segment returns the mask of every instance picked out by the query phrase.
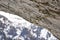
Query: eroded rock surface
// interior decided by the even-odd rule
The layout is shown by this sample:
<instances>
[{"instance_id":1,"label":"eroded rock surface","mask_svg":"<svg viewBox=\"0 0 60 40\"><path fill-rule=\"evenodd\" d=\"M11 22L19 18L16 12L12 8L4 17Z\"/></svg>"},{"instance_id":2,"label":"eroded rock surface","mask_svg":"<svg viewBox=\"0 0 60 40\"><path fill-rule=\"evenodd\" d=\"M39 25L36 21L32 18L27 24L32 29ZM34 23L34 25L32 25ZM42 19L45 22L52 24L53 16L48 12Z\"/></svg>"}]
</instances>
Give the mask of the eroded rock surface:
<instances>
[{"instance_id":1,"label":"eroded rock surface","mask_svg":"<svg viewBox=\"0 0 60 40\"><path fill-rule=\"evenodd\" d=\"M30 22L38 25L48 29L49 30L54 34L52 35L54 35L58 38L60 39L60 0L0 0L0 10L3 11L7 12L18 15L22 17L28 21L30 21Z\"/></svg>"}]
</instances>

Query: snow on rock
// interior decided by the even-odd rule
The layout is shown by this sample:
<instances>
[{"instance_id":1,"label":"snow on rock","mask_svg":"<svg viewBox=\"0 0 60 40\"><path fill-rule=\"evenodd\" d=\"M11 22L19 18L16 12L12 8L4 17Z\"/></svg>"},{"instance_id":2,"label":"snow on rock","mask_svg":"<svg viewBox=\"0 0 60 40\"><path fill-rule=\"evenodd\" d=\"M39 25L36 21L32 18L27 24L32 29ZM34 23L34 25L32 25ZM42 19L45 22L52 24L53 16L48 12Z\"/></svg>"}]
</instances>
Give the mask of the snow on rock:
<instances>
[{"instance_id":1,"label":"snow on rock","mask_svg":"<svg viewBox=\"0 0 60 40\"><path fill-rule=\"evenodd\" d=\"M54 35L47 30L48 29L42 28L39 26L33 24L27 21L21 17L18 16L13 14L8 13L1 11L0 12L0 40L59 40L57 38L53 36Z\"/></svg>"}]
</instances>

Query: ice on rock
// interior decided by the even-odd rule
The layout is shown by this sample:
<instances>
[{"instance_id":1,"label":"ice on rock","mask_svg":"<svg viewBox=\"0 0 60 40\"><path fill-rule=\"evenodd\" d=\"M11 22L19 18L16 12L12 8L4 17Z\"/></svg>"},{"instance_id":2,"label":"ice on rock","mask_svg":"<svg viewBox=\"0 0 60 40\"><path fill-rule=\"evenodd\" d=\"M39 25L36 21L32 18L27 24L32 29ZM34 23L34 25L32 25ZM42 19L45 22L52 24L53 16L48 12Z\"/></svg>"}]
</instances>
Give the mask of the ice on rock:
<instances>
[{"instance_id":1,"label":"ice on rock","mask_svg":"<svg viewBox=\"0 0 60 40\"><path fill-rule=\"evenodd\" d=\"M42 28L39 26L33 24L27 21L21 17L18 16L13 14L8 13L1 11L0 12L0 40L59 40L54 36L52 36L54 35L47 30L48 29Z\"/></svg>"}]
</instances>

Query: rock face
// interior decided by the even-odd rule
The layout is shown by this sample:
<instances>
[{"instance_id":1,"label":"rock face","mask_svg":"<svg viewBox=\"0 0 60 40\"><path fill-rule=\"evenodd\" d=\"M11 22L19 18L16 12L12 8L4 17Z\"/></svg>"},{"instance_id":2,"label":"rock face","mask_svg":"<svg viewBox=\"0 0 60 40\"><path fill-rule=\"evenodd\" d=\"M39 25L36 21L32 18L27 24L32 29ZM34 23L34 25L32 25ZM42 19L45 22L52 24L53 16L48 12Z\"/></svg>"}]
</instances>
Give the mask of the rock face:
<instances>
[{"instance_id":1,"label":"rock face","mask_svg":"<svg viewBox=\"0 0 60 40\"><path fill-rule=\"evenodd\" d=\"M30 22L38 25L48 29L49 30L54 34L52 35L54 35L58 38L60 39L60 0L0 0L0 10L3 11L8 12L14 14L15 14L22 17L28 21L30 21Z\"/></svg>"},{"instance_id":2,"label":"rock face","mask_svg":"<svg viewBox=\"0 0 60 40\"><path fill-rule=\"evenodd\" d=\"M4 11L0 11L0 40L59 40L51 34L48 30L39 26L35 25L31 23L30 23L22 18L16 15L11 14L3 12Z\"/></svg>"}]
</instances>

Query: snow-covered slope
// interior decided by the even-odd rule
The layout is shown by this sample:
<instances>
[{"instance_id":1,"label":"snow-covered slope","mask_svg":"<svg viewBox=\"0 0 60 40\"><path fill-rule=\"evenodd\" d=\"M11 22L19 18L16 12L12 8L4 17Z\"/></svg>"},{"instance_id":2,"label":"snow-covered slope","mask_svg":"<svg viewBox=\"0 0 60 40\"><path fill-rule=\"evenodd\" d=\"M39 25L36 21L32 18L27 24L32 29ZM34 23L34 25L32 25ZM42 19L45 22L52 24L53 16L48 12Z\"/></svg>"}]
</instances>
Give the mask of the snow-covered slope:
<instances>
[{"instance_id":1,"label":"snow-covered slope","mask_svg":"<svg viewBox=\"0 0 60 40\"><path fill-rule=\"evenodd\" d=\"M57 38L53 36L54 35L47 30L48 29L42 28L39 26L33 24L27 21L20 17L16 15L7 13L2 11L0 11L0 40L59 40Z\"/></svg>"}]
</instances>

